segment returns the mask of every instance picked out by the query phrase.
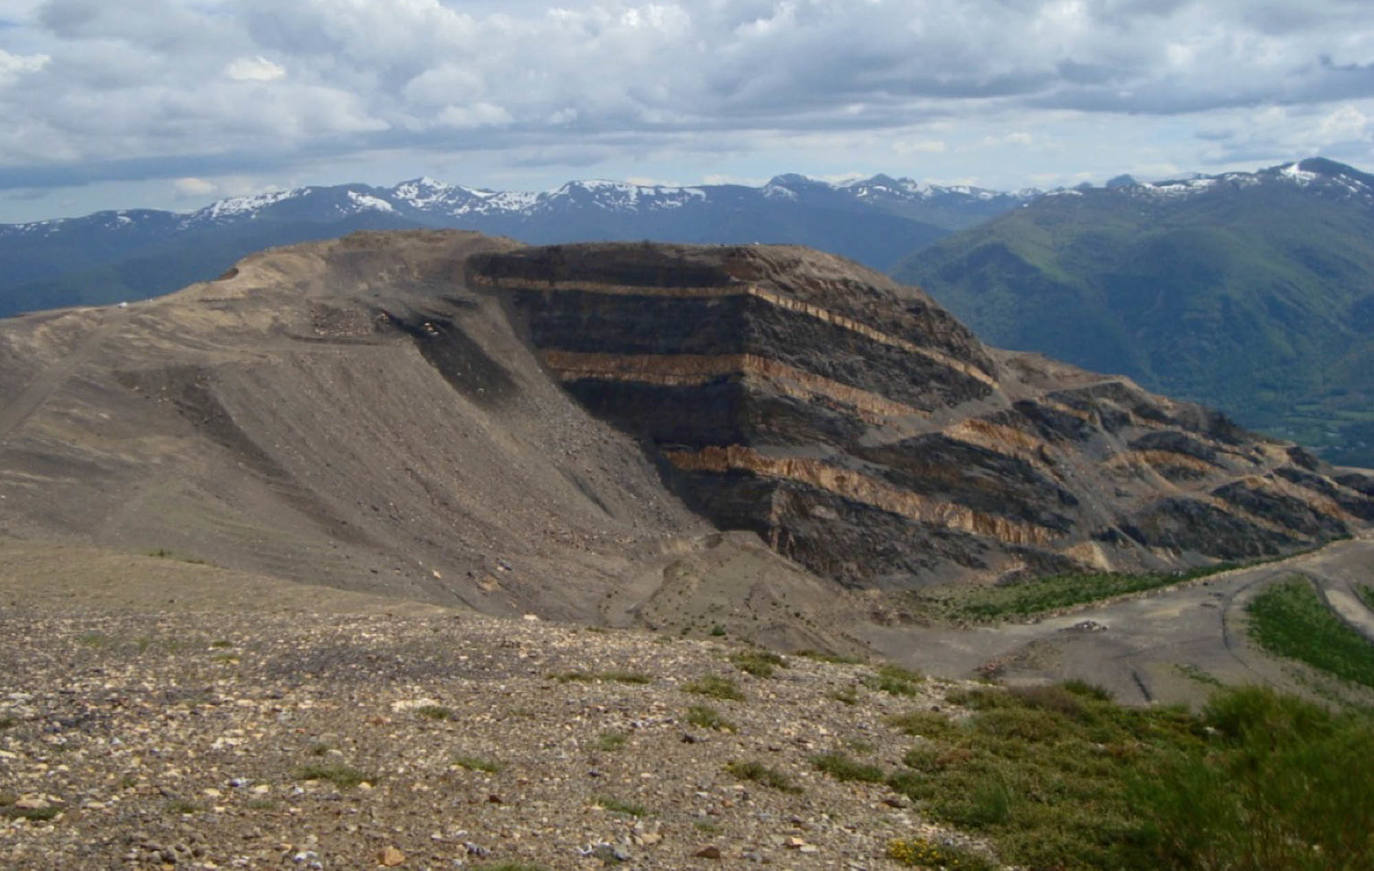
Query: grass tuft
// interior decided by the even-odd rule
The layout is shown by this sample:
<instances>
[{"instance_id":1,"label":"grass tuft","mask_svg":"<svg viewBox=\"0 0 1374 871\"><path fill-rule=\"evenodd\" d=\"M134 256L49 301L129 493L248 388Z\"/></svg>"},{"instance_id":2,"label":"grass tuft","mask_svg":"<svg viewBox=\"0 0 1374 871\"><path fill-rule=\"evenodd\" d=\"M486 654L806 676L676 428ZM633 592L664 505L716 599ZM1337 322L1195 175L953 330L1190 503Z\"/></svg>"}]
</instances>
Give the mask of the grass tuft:
<instances>
[{"instance_id":1,"label":"grass tuft","mask_svg":"<svg viewBox=\"0 0 1374 871\"><path fill-rule=\"evenodd\" d=\"M722 700L730 700L739 701L745 698L744 694L732 678L716 675L705 675L682 686L684 691Z\"/></svg>"},{"instance_id":2,"label":"grass tuft","mask_svg":"<svg viewBox=\"0 0 1374 871\"><path fill-rule=\"evenodd\" d=\"M440 705L424 705L416 708L416 714L424 718L441 721L446 721L452 719L454 715L453 709Z\"/></svg>"},{"instance_id":3,"label":"grass tuft","mask_svg":"<svg viewBox=\"0 0 1374 871\"><path fill-rule=\"evenodd\" d=\"M725 764L724 769L736 778L753 782L787 793L798 794L803 791L787 775L757 761L736 761Z\"/></svg>"},{"instance_id":4,"label":"grass tuft","mask_svg":"<svg viewBox=\"0 0 1374 871\"><path fill-rule=\"evenodd\" d=\"M628 743L628 736L620 732L609 731L600 733L598 736L594 746L598 750L606 752L612 752L622 748Z\"/></svg>"},{"instance_id":5,"label":"grass tuft","mask_svg":"<svg viewBox=\"0 0 1374 871\"><path fill-rule=\"evenodd\" d=\"M885 782L886 775L881 767L856 761L841 752L831 752L811 757L811 762L816 769L835 779L842 781L853 781L873 783Z\"/></svg>"},{"instance_id":6,"label":"grass tuft","mask_svg":"<svg viewBox=\"0 0 1374 871\"><path fill-rule=\"evenodd\" d=\"M736 653L730 656L730 661L743 671L757 677L766 678L772 677L778 667L786 667L786 660L781 656L770 651L753 650Z\"/></svg>"},{"instance_id":7,"label":"grass tuft","mask_svg":"<svg viewBox=\"0 0 1374 871\"><path fill-rule=\"evenodd\" d=\"M375 778L360 770L343 764L326 764L314 763L300 767L296 771L296 777L301 780L314 781L326 781L342 788L350 788L364 782L375 782Z\"/></svg>"},{"instance_id":8,"label":"grass tuft","mask_svg":"<svg viewBox=\"0 0 1374 871\"><path fill-rule=\"evenodd\" d=\"M734 723L724 718L715 708L705 705L696 705L688 708L686 720L690 724L702 728L706 728L721 731L736 732L737 728Z\"/></svg>"},{"instance_id":9,"label":"grass tuft","mask_svg":"<svg viewBox=\"0 0 1374 871\"><path fill-rule=\"evenodd\" d=\"M503 767L501 763L490 758L466 755L460 755L453 758L453 764L467 770L489 773L499 773Z\"/></svg>"},{"instance_id":10,"label":"grass tuft","mask_svg":"<svg viewBox=\"0 0 1374 871\"><path fill-rule=\"evenodd\" d=\"M891 664L884 664L876 668L874 674L864 677L862 682L871 689L901 696L915 696L918 691L918 685L924 681L924 676L915 671Z\"/></svg>"},{"instance_id":11,"label":"grass tuft","mask_svg":"<svg viewBox=\"0 0 1374 871\"><path fill-rule=\"evenodd\" d=\"M561 683L578 682L612 682L642 685L652 683L652 678L648 675L637 672L618 670L595 672L587 672L579 670L573 670L549 675Z\"/></svg>"},{"instance_id":12,"label":"grass tuft","mask_svg":"<svg viewBox=\"0 0 1374 871\"><path fill-rule=\"evenodd\" d=\"M809 649L797 651L796 655L818 661L834 664L861 664L865 661L861 657L839 654L827 653Z\"/></svg>"},{"instance_id":13,"label":"grass tuft","mask_svg":"<svg viewBox=\"0 0 1374 871\"><path fill-rule=\"evenodd\" d=\"M605 796L599 796L594 799L595 804L609 811L635 817L641 817L647 814L647 810L643 805Z\"/></svg>"}]
</instances>

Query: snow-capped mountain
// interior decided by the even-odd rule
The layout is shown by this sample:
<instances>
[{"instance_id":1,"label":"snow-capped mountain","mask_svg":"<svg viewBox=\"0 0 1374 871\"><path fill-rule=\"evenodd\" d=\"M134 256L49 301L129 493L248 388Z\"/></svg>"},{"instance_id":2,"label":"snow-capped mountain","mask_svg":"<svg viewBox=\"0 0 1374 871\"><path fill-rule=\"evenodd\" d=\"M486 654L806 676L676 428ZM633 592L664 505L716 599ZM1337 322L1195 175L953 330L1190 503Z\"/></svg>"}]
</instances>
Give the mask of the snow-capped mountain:
<instances>
[{"instance_id":1,"label":"snow-capped mountain","mask_svg":"<svg viewBox=\"0 0 1374 871\"><path fill-rule=\"evenodd\" d=\"M1310 193L1342 199L1355 199L1374 206L1374 177L1348 166L1323 158L1310 158L1302 161L1278 165L1253 172L1230 172L1214 175L1194 175L1186 178L1147 183L1132 182L1110 187L1126 196L1151 199L1175 199L1218 194L1266 185L1303 188Z\"/></svg>"},{"instance_id":2,"label":"snow-capped mountain","mask_svg":"<svg viewBox=\"0 0 1374 871\"><path fill-rule=\"evenodd\" d=\"M801 244L832 251L880 269L953 230L971 225L1025 201L1028 195L926 185L882 176L836 185L798 175L779 175L764 185L645 185L603 180L573 181L543 192L497 191L417 177L388 188L358 184L299 188L224 199L190 213L137 210L102 212L78 218L0 226L0 315L36 308L137 298L161 293L219 274L237 258L264 247L339 235L359 229L464 228L536 243L628 239L708 243L777 242Z\"/></svg>"}]
</instances>

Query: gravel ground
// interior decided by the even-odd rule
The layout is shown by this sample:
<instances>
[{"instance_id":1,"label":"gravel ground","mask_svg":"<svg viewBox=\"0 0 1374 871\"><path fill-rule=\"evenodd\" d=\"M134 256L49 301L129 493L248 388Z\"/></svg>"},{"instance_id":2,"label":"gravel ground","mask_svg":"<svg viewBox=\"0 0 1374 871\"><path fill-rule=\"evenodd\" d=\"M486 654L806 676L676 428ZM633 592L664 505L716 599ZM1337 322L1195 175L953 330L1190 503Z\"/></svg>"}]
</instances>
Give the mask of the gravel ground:
<instances>
[{"instance_id":1,"label":"gravel ground","mask_svg":"<svg viewBox=\"0 0 1374 871\"><path fill-rule=\"evenodd\" d=\"M896 867L883 853L893 837L947 837L881 784L841 783L816 772L809 758L832 749L892 767L913 741L883 723L886 714L943 705L948 684L927 680L916 697L896 697L862 685L872 666L828 663L794 656L769 679L746 674L729 661L733 644L465 615L436 616L182 613L80 615L11 611L0 621L0 866L17 869L154 868L477 868L529 862L549 869L743 867L862 869ZM725 765L755 760L792 778L797 793L734 777ZM686 691L689 682L712 673L734 679L745 699L721 700ZM693 705L709 705L736 727L728 731L691 724L686 715Z\"/></svg>"}]
</instances>

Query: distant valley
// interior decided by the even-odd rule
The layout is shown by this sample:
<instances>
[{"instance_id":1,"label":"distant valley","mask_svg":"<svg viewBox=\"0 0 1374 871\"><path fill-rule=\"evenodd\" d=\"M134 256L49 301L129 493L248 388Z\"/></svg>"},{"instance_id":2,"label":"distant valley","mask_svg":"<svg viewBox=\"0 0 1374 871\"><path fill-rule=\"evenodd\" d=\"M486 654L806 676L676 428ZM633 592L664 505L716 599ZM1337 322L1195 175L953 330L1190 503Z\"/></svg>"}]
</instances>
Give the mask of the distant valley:
<instances>
[{"instance_id":1,"label":"distant valley","mask_svg":"<svg viewBox=\"0 0 1374 871\"><path fill-rule=\"evenodd\" d=\"M1328 160L1313 159L1250 173L1230 173L1148 185L1121 178L1109 187L1059 191L917 252L893 272L897 279L921 285L990 343L1040 352L1093 369L1129 375L1148 387L1222 408L1247 425L1310 445L1335 462L1374 466L1374 176Z\"/></svg>"}]
</instances>

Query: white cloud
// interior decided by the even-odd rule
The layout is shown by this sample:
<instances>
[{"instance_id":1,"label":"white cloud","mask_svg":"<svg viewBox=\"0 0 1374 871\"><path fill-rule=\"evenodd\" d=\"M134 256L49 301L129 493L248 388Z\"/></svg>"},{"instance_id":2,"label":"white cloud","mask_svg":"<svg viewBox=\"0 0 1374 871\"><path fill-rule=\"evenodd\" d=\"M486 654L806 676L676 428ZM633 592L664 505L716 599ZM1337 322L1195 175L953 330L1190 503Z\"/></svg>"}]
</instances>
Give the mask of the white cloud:
<instances>
[{"instance_id":1,"label":"white cloud","mask_svg":"<svg viewBox=\"0 0 1374 871\"><path fill-rule=\"evenodd\" d=\"M696 176L761 177L792 168L822 175L872 160L871 169L901 173L907 160L943 177L1071 176L1086 167L1170 164L1199 169L1333 148L1350 160L1368 155L1374 100L1374 26L1365 3L1352 0L1073 0L889 0L860 4L842 0L563 0L555 7L526 0L146 0L124 4L79 0L19 1L0 59L0 185L18 186L58 161L92 181L132 163L169 178L291 172L305 162L359 166L377 154L441 155L458 165L479 154L496 177L556 165L571 173L591 164L612 175ZM208 155L219 161L212 172L194 164ZM675 161L647 171L643 160Z\"/></svg>"},{"instance_id":2,"label":"white cloud","mask_svg":"<svg viewBox=\"0 0 1374 871\"><path fill-rule=\"evenodd\" d=\"M931 154L944 153L947 149L946 141L939 139L899 139L893 143L892 150L901 155L917 153L926 153Z\"/></svg>"},{"instance_id":3,"label":"white cloud","mask_svg":"<svg viewBox=\"0 0 1374 871\"><path fill-rule=\"evenodd\" d=\"M15 81L25 74L38 72L49 65L51 58L47 54L22 55L12 54L0 48L0 86L7 85Z\"/></svg>"},{"instance_id":4,"label":"white cloud","mask_svg":"<svg viewBox=\"0 0 1374 871\"><path fill-rule=\"evenodd\" d=\"M499 106L485 102L479 102L471 105L449 105L437 114L437 120L440 126L462 129L509 124L513 119L507 110Z\"/></svg>"},{"instance_id":5,"label":"white cloud","mask_svg":"<svg viewBox=\"0 0 1374 871\"><path fill-rule=\"evenodd\" d=\"M244 81L267 82L283 78L286 74L285 68L260 55L253 57L239 57L230 62L225 68L225 74L230 78L237 81Z\"/></svg>"},{"instance_id":6,"label":"white cloud","mask_svg":"<svg viewBox=\"0 0 1374 871\"><path fill-rule=\"evenodd\" d=\"M177 196L187 198L208 196L217 192L220 188L214 183L197 177L185 177L174 180L174 186Z\"/></svg>"}]
</instances>

